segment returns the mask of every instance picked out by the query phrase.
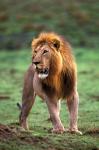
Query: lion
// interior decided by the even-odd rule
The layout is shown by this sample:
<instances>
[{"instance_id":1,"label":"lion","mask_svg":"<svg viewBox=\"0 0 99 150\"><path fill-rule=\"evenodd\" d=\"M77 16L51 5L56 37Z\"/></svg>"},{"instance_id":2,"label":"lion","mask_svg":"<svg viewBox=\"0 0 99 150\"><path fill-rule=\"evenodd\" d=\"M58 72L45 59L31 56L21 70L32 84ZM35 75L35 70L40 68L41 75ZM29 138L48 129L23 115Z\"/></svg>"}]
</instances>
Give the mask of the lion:
<instances>
[{"instance_id":1,"label":"lion","mask_svg":"<svg viewBox=\"0 0 99 150\"><path fill-rule=\"evenodd\" d=\"M20 126L25 129L27 130L28 128L28 124L27 119L30 111L35 100L36 95L40 96L46 103L48 108L53 127L52 132L57 133L62 133L66 131L60 119L60 103L63 98L66 102L68 107L70 119L70 123L68 131L71 133L76 133L83 134L78 129L77 123L78 113L79 96L77 90L77 69L74 57L72 53L71 47L69 43L61 36L55 33L51 32L52 33L48 33L44 32L46 33L41 33L37 38L33 39L32 44L32 63L29 67L26 73L24 81L24 86L23 90L22 103L21 111L19 119Z\"/></svg>"}]
</instances>

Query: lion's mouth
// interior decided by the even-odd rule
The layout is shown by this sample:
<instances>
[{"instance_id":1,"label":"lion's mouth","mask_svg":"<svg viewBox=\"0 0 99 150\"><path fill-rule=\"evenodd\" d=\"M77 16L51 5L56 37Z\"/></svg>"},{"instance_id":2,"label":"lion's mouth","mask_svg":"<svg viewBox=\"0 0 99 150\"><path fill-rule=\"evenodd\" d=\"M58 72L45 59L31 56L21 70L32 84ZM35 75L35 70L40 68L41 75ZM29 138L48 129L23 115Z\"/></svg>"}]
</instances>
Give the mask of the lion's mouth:
<instances>
[{"instance_id":1,"label":"lion's mouth","mask_svg":"<svg viewBox=\"0 0 99 150\"><path fill-rule=\"evenodd\" d=\"M38 75L38 76L40 79L44 79L48 77L49 71L49 69L47 68L43 69L37 69Z\"/></svg>"}]
</instances>

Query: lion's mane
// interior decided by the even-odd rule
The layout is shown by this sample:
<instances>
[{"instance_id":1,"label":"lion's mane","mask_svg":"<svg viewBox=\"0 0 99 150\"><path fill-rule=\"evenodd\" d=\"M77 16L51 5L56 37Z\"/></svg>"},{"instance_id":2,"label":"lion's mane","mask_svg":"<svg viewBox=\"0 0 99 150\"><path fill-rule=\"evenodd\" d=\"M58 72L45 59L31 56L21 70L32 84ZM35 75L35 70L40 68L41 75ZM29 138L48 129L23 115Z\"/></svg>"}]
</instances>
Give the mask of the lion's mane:
<instances>
[{"instance_id":1,"label":"lion's mane","mask_svg":"<svg viewBox=\"0 0 99 150\"><path fill-rule=\"evenodd\" d=\"M49 94L53 93L51 92L53 91L57 92L58 97L63 99L72 96L73 93L75 89L76 81L76 66L73 55L72 54L71 48L68 42L64 40L64 38L54 33L41 33L38 38L33 40L32 45L33 48L35 49L35 48L43 43L47 43L50 47L52 51L52 46L53 41L59 41L59 47L58 51L60 52L61 57L62 58L58 57L55 51L52 54L51 64L52 64L50 68L50 72L51 72L49 76L42 82L42 86L43 86L45 91ZM62 70L61 67L59 64L60 59L62 59Z\"/></svg>"}]
</instances>

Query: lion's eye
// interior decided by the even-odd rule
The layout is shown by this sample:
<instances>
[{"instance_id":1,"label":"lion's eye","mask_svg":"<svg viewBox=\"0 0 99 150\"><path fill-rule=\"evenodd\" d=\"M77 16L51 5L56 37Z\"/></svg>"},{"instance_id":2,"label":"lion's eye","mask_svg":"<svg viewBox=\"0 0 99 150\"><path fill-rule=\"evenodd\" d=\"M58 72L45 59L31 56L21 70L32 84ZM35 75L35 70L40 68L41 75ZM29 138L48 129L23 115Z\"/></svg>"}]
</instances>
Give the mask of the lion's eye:
<instances>
[{"instance_id":1,"label":"lion's eye","mask_svg":"<svg viewBox=\"0 0 99 150\"><path fill-rule=\"evenodd\" d=\"M34 49L34 53L37 53L36 49L35 51Z\"/></svg>"},{"instance_id":2,"label":"lion's eye","mask_svg":"<svg viewBox=\"0 0 99 150\"><path fill-rule=\"evenodd\" d=\"M48 51L49 50L44 50L43 54L47 53Z\"/></svg>"}]
</instances>

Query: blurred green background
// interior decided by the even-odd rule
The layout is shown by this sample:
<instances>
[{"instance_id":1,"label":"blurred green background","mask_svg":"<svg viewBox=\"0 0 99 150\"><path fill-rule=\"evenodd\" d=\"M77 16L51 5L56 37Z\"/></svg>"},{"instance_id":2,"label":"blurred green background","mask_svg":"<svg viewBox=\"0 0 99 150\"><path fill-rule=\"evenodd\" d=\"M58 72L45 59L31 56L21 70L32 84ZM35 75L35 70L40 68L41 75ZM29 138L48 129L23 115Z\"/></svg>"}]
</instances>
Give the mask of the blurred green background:
<instances>
[{"instance_id":1,"label":"blurred green background","mask_svg":"<svg viewBox=\"0 0 99 150\"><path fill-rule=\"evenodd\" d=\"M99 0L0 0L0 150L99 150ZM31 42L34 37L38 35L41 31L53 31L58 33L64 36L72 45L74 54L76 58L78 69L78 90L80 98L78 123L79 129L83 132L83 136L77 135L73 135L69 133L65 133L61 135L53 134L49 132L52 127L52 123L47 121L48 117L48 111L45 103L43 103L37 96L36 102L29 116L29 120L30 132L20 132L20 128L18 124L19 110L16 104L17 102L21 103L22 92L24 75L28 67L31 63ZM67 128L69 121L68 112L64 101L62 101L62 107L60 116L65 128Z\"/></svg>"},{"instance_id":2,"label":"blurred green background","mask_svg":"<svg viewBox=\"0 0 99 150\"><path fill-rule=\"evenodd\" d=\"M99 43L99 0L0 0L0 49L10 49L8 50L19 49L25 47L30 47L31 39L35 36L42 31L52 31L56 32L65 36L68 41L73 44L73 46L89 47L94 48L92 47L97 47Z\"/></svg>"}]
</instances>

